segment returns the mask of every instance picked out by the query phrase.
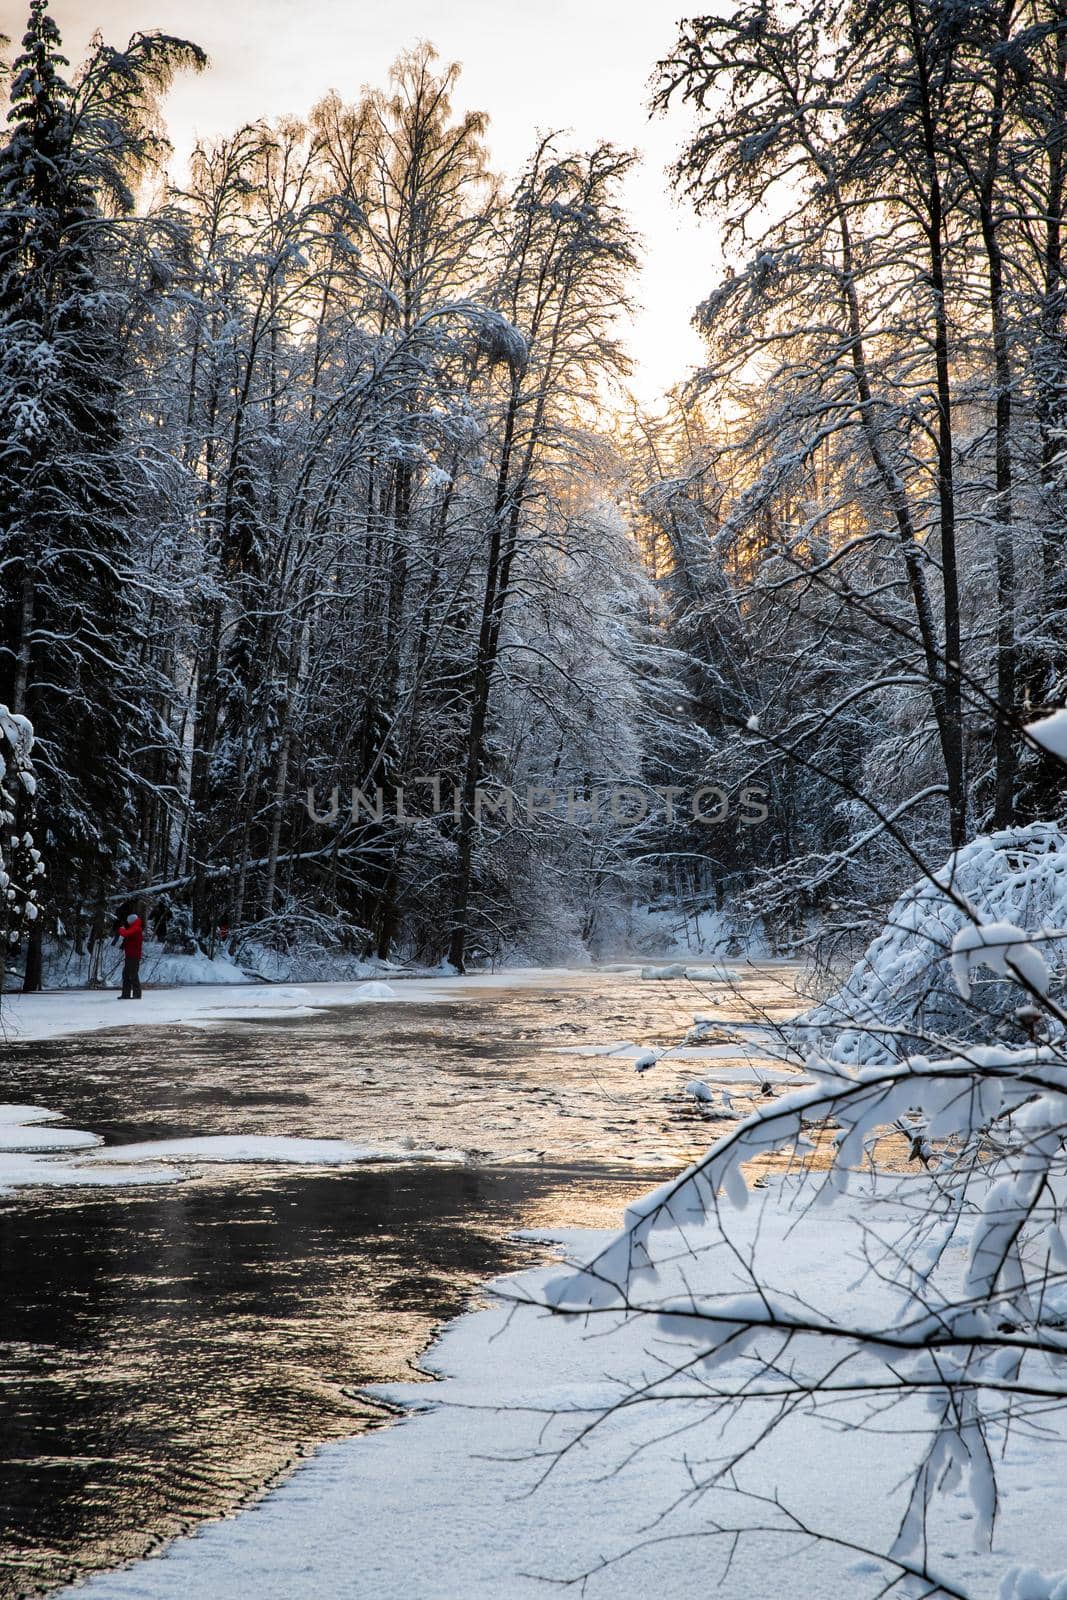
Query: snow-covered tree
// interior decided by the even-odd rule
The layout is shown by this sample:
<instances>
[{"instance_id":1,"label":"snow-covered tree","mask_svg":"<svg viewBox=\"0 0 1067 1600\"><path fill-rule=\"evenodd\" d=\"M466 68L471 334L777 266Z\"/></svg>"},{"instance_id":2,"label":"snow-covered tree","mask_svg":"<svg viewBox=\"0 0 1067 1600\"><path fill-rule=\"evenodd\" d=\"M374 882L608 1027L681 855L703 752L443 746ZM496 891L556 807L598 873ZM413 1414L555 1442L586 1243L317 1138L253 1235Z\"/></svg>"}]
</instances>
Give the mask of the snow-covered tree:
<instances>
[{"instance_id":1,"label":"snow-covered tree","mask_svg":"<svg viewBox=\"0 0 1067 1600\"><path fill-rule=\"evenodd\" d=\"M4 977L12 946L17 945L27 927L36 922L40 914L40 890L45 868L32 831L36 794L36 779L32 759L34 731L27 719L0 704L0 992L4 986Z\"/></svg>"},{"instance_id":2,"label":"snow-covered tree","mask_svg":"<svg viewBox=\"0 0 1067 1600\"><path fill-rule=\"evenodd\" d=\"M67 83L57 30L44 0L34 0L21 52L13 65L8 137L0 157L0 698L46 731L37 743L37 761L44 779L39 816L42 849L65 866L54 887L68 910L101 897L136 827L128 753L148 727L137 669L143 611L134 562L133 519L145 476L124 430L123 391L129 377L112 268L122 233L114 208L123 200L121 129L132 126L128 150L134 166L145 155L140 117L155 87L189 54L189 47L161 37L144 41L127 57L98 50L77 88Z\"/></svg>"},{"instance_id":3,"label":"snow-covered tree","mask_svg":"<svg viewBox=\"0 0 1067 1600\"><path fill-rule=\"evenodd\" d=\"M918 6L881 0L841 9L814 3L786 13L761 3L687 22L660 70L659 109L683 102L695 120L674 172L680 189L721 224L727 267L698 312L708 358L685 400L702 447L682 458L689 503L696 483L715 483L713 508L700 511L714 577L688 588L668 575L692 570L663 544L664 577L676 584L669 636L713 682L739 659L721 640L754 639L741 693L721 685L717 760L737 760L752 698L770 786L787 797L771 821L769 909L831 909L842 925L883 909L906 869L896 843L871 825L872 809L899 817L920 855L960 846L979 828L1053 815L1063 806L1063 778L1022 736L1027 708L1062 698L1062 613L1054 576L1062 564L1061 471L1048 420L1060 404L1062 352L1051 337L1061 294L1063 17L1054 6Z\"/></svg>"},{"instance_id":4,"label":"snow-covered tree","mask_svg":"<svg viewBox=\"0 0 1067 1600\"><path fill-rule=\"evenodd\" d=\"M978 1600L954 1569L962 1509L979 1552L992 1549L1005 1475L1025 1473L1033 1440L1051 1449L1067 1419L1067 1246L1067 1017L1062 996L1067 850L1061 833L1035 828L976 841L911 888L838 996L777 1036L780 1058L802 1069L797 1087L768 1093L695 1164L632 1207L621 1234L533 1298L599 1334L625 1324L648 1357L642 1383L625 1387L618 1410L637 1405L661 1415L663 1439L685 1437L685 1493L652 1511L656 1538L671 1539L673 1514L686 1510L684 1538L723 1555L773 1534L787 1550L821 1542L866 1559L849 1570L880 1584L879 1593ZM819 1517L780 1491L783 1463L797 1447L799 1425L808 1451L848 1447L850 1461L879 1470L893 1527L882 1544L870 1532L879 1521L861 1494L838 1497L835 1517ZM1013 1566L997 1585L1003 1600L1060 1595L1065 1574ZM609 1404L580 1418L583 1447L617 1409Z\"/></svg>"}]
</instances>

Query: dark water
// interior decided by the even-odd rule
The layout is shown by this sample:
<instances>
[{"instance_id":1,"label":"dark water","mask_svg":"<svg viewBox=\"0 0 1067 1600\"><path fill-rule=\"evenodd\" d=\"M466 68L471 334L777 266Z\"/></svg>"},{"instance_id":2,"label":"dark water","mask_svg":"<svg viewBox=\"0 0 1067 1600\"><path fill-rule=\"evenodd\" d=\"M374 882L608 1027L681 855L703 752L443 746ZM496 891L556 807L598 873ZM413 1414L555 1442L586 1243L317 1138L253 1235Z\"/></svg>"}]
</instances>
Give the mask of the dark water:
<instances>
[{"instance_id":1,"label":"dark water","mask_svg":"<svg viewBox=\"0 0 1067 1600\"><path fill-rule=\"evenodd\" d=\"M484 991L447 1005L365 1005L283 1023L113 1033L4 1048L0 1100L44 1104L115 1142L233 1132L399 1141L465 1152L463 1164L378 1166L332 1171L271 1167L208 1167L172 1185L101 1190L24 1190L0 1202L0 1530L0 1597L32 1595L79 1574L138 1555L197 1520L229 1511L318 1443L383 1420L358 1387L407 1375L438 1323L461 1309L480 1280L538 1259L538 1248L508 1238L517 1227L614 1226L626 1202L706 1146L707 1132L679 1091L694 1065L670 1064L638 1078L631 1063L564 1054L570 1045L618 1039L666 1045L683 1032L693 1012L717 1001L725 1018L753 1007L781 1016L792 1000L780 974L753 974L742 998L724 986L577 975L542 988Z\"/></svg>"}]
</instances>

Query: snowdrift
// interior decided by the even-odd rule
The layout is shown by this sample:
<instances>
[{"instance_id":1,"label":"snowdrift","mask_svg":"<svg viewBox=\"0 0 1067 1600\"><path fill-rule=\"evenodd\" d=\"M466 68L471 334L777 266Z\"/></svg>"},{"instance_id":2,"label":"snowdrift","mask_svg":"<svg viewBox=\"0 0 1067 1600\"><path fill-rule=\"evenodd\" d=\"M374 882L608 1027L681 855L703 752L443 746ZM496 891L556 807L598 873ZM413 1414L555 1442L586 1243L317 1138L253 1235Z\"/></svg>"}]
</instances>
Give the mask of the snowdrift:
<instances>
[{"instance_id":1,"label":"snowdrift","mask_svg":"<svg viewBox=\"0 0 1067 1600\"><path fill-rule=\"evenodd\" d=\"M1028 998L1011 979L986 976L975 982L969 1000L963 998L952 971L952 943L971 920L945 891L950 887L981 922L1010 923L1030 934L1052 972L1052 995L1062 994L1067 950L1067 833L1049 822L982 835L952 854L934 879L915 882L894 904L884 930L868 947L839 991L794 1023L796 1043L834 1060L857 1065L879 1065L922 1051L931 1037L964 1043L996 1034L1010 1042L1022 1042L1027 1034L1014 1012Z\"/></svg>"},{"instance_id":2,"label":"snowdrift","mask_svg":"<svg viewBox=\"0 0 1067 1600\"><path fill-rule=\"evenodd\" d=\"M142 983L153 986L218 985L245 985L259 981L272 983L327 982L355 982L400 971L395 963L357 957L342 950L330 949L310 940L285 952L257 942L243 945L236 960L221 943L213 956L200 949L179 952L150 937L146 938L141 971ZM119 986L122 962L121 953L109 944L94 971L88 951L78 952L68 940L45 939L44 952L44 989L86 988L95 978L107 987ZM21 966L12 969L13 979L21 979Z\"/></svg>"},{"instance_id":3,"label":"snowdrift","mask_svg":"<svg viewBox=\"0 0 1067 1600\"><path fill-rule=\"evenodd\" d=\"M247 984L249 976L220 948L213 958L199 950L189 953L173 951L149 937L145 941L141 971L142 983L166 986L194 984ZM45 989L84 988L94 980L102 981L105 987L118 987L121 981L122 955L109 943L95 972L88 951L78 951L66 940L48 938L44 941L43 973Z\"/></svg>"}]
</instances>

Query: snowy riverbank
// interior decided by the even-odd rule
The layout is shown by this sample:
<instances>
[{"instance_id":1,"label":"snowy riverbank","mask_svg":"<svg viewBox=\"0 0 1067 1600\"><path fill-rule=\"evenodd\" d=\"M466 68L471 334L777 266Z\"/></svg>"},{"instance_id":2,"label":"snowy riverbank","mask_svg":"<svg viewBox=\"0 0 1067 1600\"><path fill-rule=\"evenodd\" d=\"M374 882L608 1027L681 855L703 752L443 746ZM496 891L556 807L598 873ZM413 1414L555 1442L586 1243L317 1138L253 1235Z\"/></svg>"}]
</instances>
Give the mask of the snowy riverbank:
<instances>
[{"instance_id":1,"label":"snowy riverbank","mask_svg":"<svg viewBox=\"0 0 1067 1600\"><path fill-rule=\"evenodd\" d=\"M435 1600L534 1600L556 1583L593 1573L583 1594L635 1600L654 1592L702 1600L724 1579L729 1600L762 1600L781 1589L767 1577L789 1559L788 1589L816 1600L864 1600L885 1592L890 1570L861 1547L887 1547L904 1505L901 1484L917 1452L924 1402L914 1398L892 1411L877 1436L850 1429L866 1400L844 1397L836 1417L815 1418L799 1408L736 1469L738 1488L782 1502L809 1527L846 1543L815 1543L769 1501L700 1486L716 1462L754 1443L779 1406L770 1396L727 1416L688 1361L693 1353L644 1321L608 1316L564 1319L518 1301L540 1299L550 1268L500 1283L503 1300L451 1323L423 1364L443 1382L393 1385L378 1392L392 1403L419 1408L410 1421L326 1448L261 1502L125 1571L101 1575L70 1593L91 1600L178 1600L192 1592L223 1600L290 1600L297 1594ZM742 1213L728 1213L729 1246L714 1221L663 1242L654 1304L680 1291L700 1245L701 1274L721 1293L749 1287L736 1247L757 1244L770 1281L793 1300L831 1314L851 1297L863 1272L861 1222L870 1197L854 1196L830 1209L807 1210L802 1189L776 1180ZM1002 1506L993 1553L973 1552L974 1511L965 1488L952 1495L937 1534L933 1570L977 1595L997 1593L997 1574L1024 1558L1050 1570L1067 1564L1067 1541L1049 1508L1059 1503L1067 1446L1059 1431L1039 1441L1015 1435L1005 1445ZM873 1324L890 1315L892 1290L865 1277L865 1306ZM605 1236L573 1233L565 1239L571 1255L588 1260ZM741 1355L715 1376L742 1385L755 1370ZM1045 1596L1053 1591L1025 1583L1010 1595ZM879 1227L903 1227L903 1217L879 1214ZM735 1542L733 1528L753 1530Z\"/></svg>"}]
</instances>

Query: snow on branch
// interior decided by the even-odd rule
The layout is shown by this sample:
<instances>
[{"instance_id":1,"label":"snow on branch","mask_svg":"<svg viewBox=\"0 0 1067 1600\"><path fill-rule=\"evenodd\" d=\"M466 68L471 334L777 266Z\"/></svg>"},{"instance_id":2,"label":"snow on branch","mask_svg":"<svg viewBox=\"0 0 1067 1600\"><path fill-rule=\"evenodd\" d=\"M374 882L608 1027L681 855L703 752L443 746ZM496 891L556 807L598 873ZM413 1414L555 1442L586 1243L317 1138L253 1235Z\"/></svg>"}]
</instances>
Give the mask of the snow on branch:
<instances>
[{"instance_id":1,"label":"snow on branch","mask_svg":"<svg viewBox=\"0 0 1067 1600\"><path fill-rule=\"evenodd\" d=\"M33 729L28 719L0 704L0 930L5 945L18 943L24 924L36 920L38 913L36 880L44 875L44 866L29 827L36 793L36 780L31 759L34 741Z\"/></svg>"}]
</instances>

